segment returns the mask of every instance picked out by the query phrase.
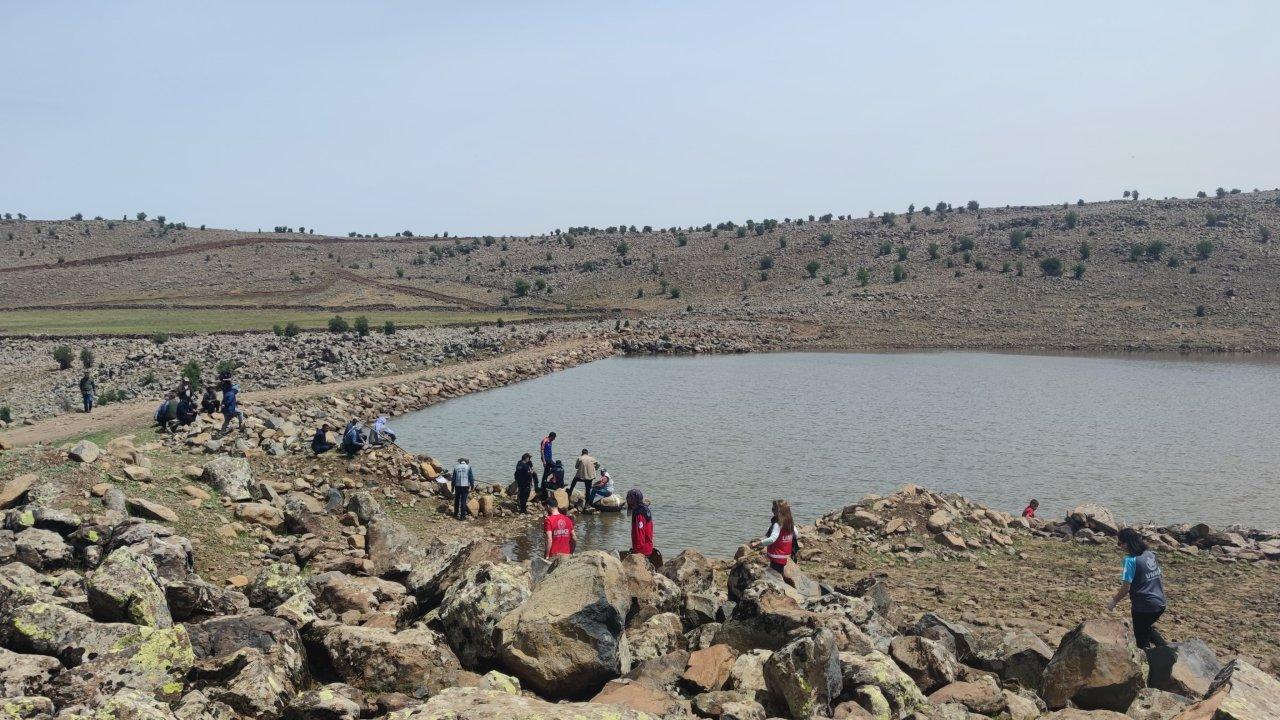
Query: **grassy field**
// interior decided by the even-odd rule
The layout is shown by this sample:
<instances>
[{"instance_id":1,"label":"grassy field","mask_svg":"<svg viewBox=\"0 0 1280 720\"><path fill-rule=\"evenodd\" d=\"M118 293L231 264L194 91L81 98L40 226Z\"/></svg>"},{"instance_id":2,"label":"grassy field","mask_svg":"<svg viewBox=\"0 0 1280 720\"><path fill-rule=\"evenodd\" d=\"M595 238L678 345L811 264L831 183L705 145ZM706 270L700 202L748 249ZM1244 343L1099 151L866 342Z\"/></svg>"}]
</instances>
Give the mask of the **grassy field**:
<instances>
[{"instance_id":1,"label":"grassy field","mask_svg":"<svg viewBox=\"0 0 1280 720\"><path fill-rule=\"evenodd\" d=\"M91 310L30 310L0 311L0 334L87 335L92 334L147 335L158 333L202 333L236 331L270 331L275 324L284 325L292 321L304 329L323 329L334 313L321 311L248 309L242 310L182 309L95 309ZM343 314L349 323L362 314L368 317L372 329L379 332L387 319L402 327L494 322L500 319L511 321L528 318L531 314L515 310L508 312L443 311L429 310L390 310Z\"/></svg>"}]
</instances>

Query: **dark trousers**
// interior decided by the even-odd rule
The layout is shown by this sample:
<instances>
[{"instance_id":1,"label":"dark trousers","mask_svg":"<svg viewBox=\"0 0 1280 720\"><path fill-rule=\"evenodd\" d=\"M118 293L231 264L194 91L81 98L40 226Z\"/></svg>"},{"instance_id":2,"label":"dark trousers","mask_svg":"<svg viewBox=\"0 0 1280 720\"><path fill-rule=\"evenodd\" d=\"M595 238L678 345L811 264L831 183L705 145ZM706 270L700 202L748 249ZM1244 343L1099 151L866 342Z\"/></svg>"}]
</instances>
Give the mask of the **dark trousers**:
<instances>
[{"instance_id":1,"label":"dark trousers","mask_svg":"<svg viewBox=\"0 0 1280 720\"><path fill-rule=\"evenodd\" d=\"M460 520L464 519L470 513L467 506L469 496L470 486L454 486L454 513L456 518Z\"/></svg>"},{"instance_id":2,"label":"dark trousers","mask_svg":"<svg viewBox=\"0 0 1280 720\"><path fill-rule=\"evenodd\" d=\"M572 504L573 492L577 485L581 483L584 487L584 491L588 496L590 493L593 480L574 478L569 486L567 494Z\"/></svg>"},{"instance_id":3,"label":"dark trousers","mask_svg":"<svg viewBox=\"0 0 1280 720\"><path fill-rule=\"evenodd\" d=\"M518 495L517 497L519 512L523 513L527 513L527 505L533 484L532 479L525 479L523 480L517 480L517 489Z\"/></svg>"},{"instance_id":4,"label":"dark trousers","mask_svg":"<svg viewBox=\"0 0 1280 720\"><path fill-rule=\"evenodd\" d=\"M1167 644L1154 625L1164 612L1164 608L1154 612L1146 612L1132 611L1132 623L1136 642L1139 648L1145 649L1152 646L1163 646Z\"/></svg>"},{"instance_id":5,"label":"dark trousers","mask_svg":"<svg viewBox=\"0 0 1280 720\"><path fill-rule=\"evenodd\" d=\"M89 413L93 409L94 397L91 393L84 393L82 396L84 411L85 413Z\"/></svg>"},{"instance_id":6,"label":"dark trousers","mask_svg":"<svg viewBox=\"0 0 1280 720\"><path fill-rule=\"evenodd\" d=\"M544 492L547 480L553 473L553 466L550 464L543 464L543 472L540 481L535 488L540 492Z\"/></svg>"},{"instance_id":7,"label":"dark trousers","mask_svg":"<svg viewBox=\"0 0 1280 720\"><path fill-rule=\"evenodd\" d=\"M317 455L323 454L335 448L336 444L328 442L312 442L312 451Z\"/></svg>"}]
</instances>

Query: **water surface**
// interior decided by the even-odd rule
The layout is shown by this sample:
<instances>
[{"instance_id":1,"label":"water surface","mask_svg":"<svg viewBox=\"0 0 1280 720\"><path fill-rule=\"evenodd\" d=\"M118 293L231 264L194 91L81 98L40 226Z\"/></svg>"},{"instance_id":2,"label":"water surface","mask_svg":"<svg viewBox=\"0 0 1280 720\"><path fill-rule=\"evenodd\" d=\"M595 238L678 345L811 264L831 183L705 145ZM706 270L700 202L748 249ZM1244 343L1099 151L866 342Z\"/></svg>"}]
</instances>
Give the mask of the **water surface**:
<instances>
[{"instance_id":1,"label":"water surface","mask_svg":"<svg viewBox=\"0 0 1280 720\"><path fill-rule=\"evenodd\" d=\"M1041 501L1041 516L1056 517L1076 503L1095 500L1111 507L1126 521L1238 523L1267 528L1280 526L1280 363L1268 358L1231 359L1169 356L1053 356L949 352L945 353L794 353L668 358L618 358L605 360L512 386L456 399L395 420L402 446L449 462L469 456L481 481L508 483L523 451L537 456L539 440L551 429L559 433L555 449L572 474L573 459L585 446L611 471L619 490L640 486L652 500L657 546L669 553L689 546L722 555L766 531L772 498L788 497L802 523L872 492L887 493L908 482L958 494L1015 513L1033 496ZM579 520L579 536L585 548L620 549L630 546L626 517L594 516Z\"/></svg>"}]
</instances>

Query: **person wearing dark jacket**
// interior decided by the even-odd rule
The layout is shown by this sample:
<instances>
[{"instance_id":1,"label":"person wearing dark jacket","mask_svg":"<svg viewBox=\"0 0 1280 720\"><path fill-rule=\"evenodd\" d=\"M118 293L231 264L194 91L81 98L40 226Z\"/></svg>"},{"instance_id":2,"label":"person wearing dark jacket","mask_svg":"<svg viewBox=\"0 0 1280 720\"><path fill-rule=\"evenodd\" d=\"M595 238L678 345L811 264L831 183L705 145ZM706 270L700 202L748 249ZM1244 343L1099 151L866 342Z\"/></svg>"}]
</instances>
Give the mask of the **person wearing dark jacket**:
<instances>
[{"instance_id":1,"label":"person wearing dark jacket","mask_svg":"<svg viewBox=\"0 0 1280 720\"><path fill-rule=\"evenodd\" d=\"M194 402L190 396L179 398L177 409L177 425L182 426L189 425L195 421L197 414Z\"/></svg>"},{"instance_id":2,"label":"person wearing dark jacket","mask_svg":"<svg viewBox=\"0 0 1280 720\"><path fill-rule=\"evenodd\" d=\"M336 444L328 440L327 436L330 431L330 426L325 422L316 432L311 443L311 447L315 455L321 455L335 448Z\"/></svg>"},{"instance_id":3,"label":"person wearing dark jacket","mask_svg":"<svg viewBox=\"0 0 1280 720\"><path fill-rule=\"evenodd\" d=\"M1122 583L1108 605L1109 611L1114 611L1118 602L1127 595L1130 599L1132 623L1137 646L1142 649L1167 644L1154 625L1166 609L1167 602L1162 583L1162 572L1155 555L1149 548L1138 532L1129 527L1119 531L1117 542L1119 548L1126 553L1122 576Z\"/></svg>"},{"instance_id":4,"label":"person wearing dark jacket","mask_svg":"<svg viewBox=\"0 0 1280 720\"><path fill-rule=\"evenodd\" d=\"M347 426L344 432L341 445L343 451L350 458L352 458L364 449L366 442L366 437L363 431L363 427L358 420L353 419Z\"/></svg>"},{"instance_id":5,"label":"person wearing dark jacket","mask_svg":"<svg viewBox=\"0 0 1280 720\"><path fill-rule=\"evenodd\" d=\"M83 405L85 413L91 413L96 395L96 384L89 371L86 370L79 382L79 389L82 396Z\"/></svg>"},{"instance_id":6,"label":"person wearing dark jacket","mask_svg":"<svg viewBox=\"0 0 1280 720\"><path fill-rule=\"evenodd\" d=\"M532 463L531 454L525 453L518 462L515 470L514 477L517 486L518 506L520 514L528 514L527 505L533 486L538 477Z\"/></svg>"},{"instance_id":7,"label":"person wearing dark jacket","mask_svg":"<svg viewBox=\"0 0 1280 720\"><path fill-rule=\"evenodd\" d=\"M234 384L229 378L223 381L222 406L222 412L224 416L224 421L221 427L220 434L225 434L230 425L232 419L238 419L240 431L244 429L244 414L238 410L238 395L240 390L238 384Z\"/></svg>"},{"instance_id":8,"label":"person wearing dark jacket","mask_svg":"<svg viewBox=\"0 0 1280 720\"><path fill-rule=\"evenodd\" d=\"M210 385L206 387L201 402L201 412L212 414L219 411L221 406L218 399L215 386Z\"/></svg>"}]
</instances>

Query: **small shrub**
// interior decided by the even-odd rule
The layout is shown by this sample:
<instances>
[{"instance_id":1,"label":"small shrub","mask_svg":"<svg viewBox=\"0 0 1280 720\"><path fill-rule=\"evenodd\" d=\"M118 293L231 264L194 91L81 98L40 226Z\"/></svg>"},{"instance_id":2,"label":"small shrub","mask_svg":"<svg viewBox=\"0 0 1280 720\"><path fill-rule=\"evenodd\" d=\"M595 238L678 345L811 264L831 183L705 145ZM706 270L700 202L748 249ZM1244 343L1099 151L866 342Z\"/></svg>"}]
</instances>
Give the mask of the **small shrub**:
<instances>
[{"instance_id":1,"label":"small shrub","mask_svg":"<svg viewBox=\"0 0 1280 720\"><path fill-rule=\"evenodd\" d=\"M13 423L11 406L6 405L4 406L0 406L0 422L9 423Z\"/></svg>"},{"instance_id":2,"label":"small shrub","mask_svg":"<svg viewBox=\"0 0 1280 720\"><path fill-rule=\"evenodd\" d=\"M939 247L938 243L934 242L928 245L928 252L930 260L934 260L938 259L939 255Z\"/></svg>"},{"instance_id":3,"label":"small shrub","mask_svg":"<svg viewBox=\"0 0 1280 720\"><path fill-rule=\"evenodd\" d=\"M977 260L974 264L977 271L983 271L986 269L986 265L985 261L981 260Z\"/></svg>"},{"instance_id":4,"label":"small shrub","mask_svg":"<svg viewBox=\"0 0 1280 720\"><path fill-rule=\"evenodd\" d=\"M1080 260L1088 260L1091 255L1091 246L1087 241L1083 241L1079 247L1079 254Z\"/></svg>"},{"instance_id":5,"label":"small shrub","mask_svg":"<svg viewBox=\"0 0 1280 720\"><path fill-rule=\"evenodd\" d=\"M534 288L538 291L545 291L549 292L547 284L544 278L537 278L534 284Z\"/></svg>"},{"instance_id":6,"label":"small shrub","mask_svg":"<svg viewBox=\"0 0 1280 720\"><path fill-rule=\"evenodd\" d=\"M405 271L403 267L397 267L395 271L398 278L403 278L405 274Z\"/></svg>"},{"instance_id":7,"label":"small shrub","mask_svg":"<svg viewBox=\"0 0 1280 720\"><path fill-rule=\"evenodd\" d=\"M513 288L515 297L523 297L527 295L530 287L528 282L524 278L520 278L515 281Z\"/></svg>"},{"instance_id":8,"label":"small shrub","mask_svg":"<svg viewBox=\"0 0 1280 720\"><path fill-rule=\"evenodd\" d=\"M676 245L679 247L683 247L687 246L688 240L687 236L683 233L681 233L676 236Z\"/></svg>"},{"instance_id":9,"label":"small shrub","mask_svg":"<svg viewBox=\"0 0 1280 720\"><path fill-rule=\"evenodd\" d=\"M967 235L965 236L960 236L954 244L955 252L970 251L975 248L975 242L973 238Z\"/></svg>"},{"instance_id":10,"label":"small shrub","mask_svg":"<svg viewBox=\"0 0 1280 720\"><path fill-rule=\"evenodd\" d=\"M679 299L681 296L681 290L677 287L673 286L669 288L669 297L672 299Z\"/></svg>"},{"instance_id":11,"label":"small shrub","mask_svg":"<svg viewBox=\"0 0 1280 720\"><path fill-rule=\"evenodd\" d=\"M821 266L820 262L816 260L810 260L806 266L806 271L811 279L816 277L817 273Z\"/></svg>"},{"instance_id":12,"label":"small shrub","mask_svg":"<svg viewBox=\"0 0 1280 720\"><path fill-rule=\"evenodd\" d=\"M1025 230L1012 230L1009 235L1009 246L1011 250L1020 251L1024 249L1025 245L1025 241L1028 236Z\"/></svg>"},{"instance_id":13,"label":"small shrub","mask_svg":"<svg viewBox=\"0 0 1280 720\"><path fill-rule=\"evenodd\" d=\"M1019 261L1015 263L1015 274L1017 277L1021 277L1024 275L1024 271L1023 262Z\"/></svg>"},{"instance_id":14,"label":"small shrub","mask_svg":"<svg viewBox=\"0 0 1280 720\"><path fill-rule=\"evenodd\" d=\"M1201 260L1208 260L1214 249L1214 244L1209 240L1205 239L1198 242L1195 247L1197 257Z\"/></svg>"},{"instance_id":15,"label":"small shrub","mask_svg":"<svg viewBox=\"0 0 1280 720\"><path fill-rule=\"evenodd\" d=\"M1269 243L1271 238L1271 231L1268 227L1260 226L1259 229L1259 242L1265 244Z\"/></svg>"},{"instance_id":16,"label":"small shrub","mask_svg":"<svg viewBox=\"0 0 1280 720\"><path fill-rule=\"evenodd\" d=\"M1204 317L1206 313L1205 305L1197 305L1195 311L1195 317Z\"/></svg>"},{"instance_id":17,"label":"small shrub","mask_svg":"<svg viewBox=\"0 0 1280 720\"><path fill-rule=\"evenodd\" d=\"M157 345L162 345L169 341L170 337L169 334L163 332L159 332L154 334L151 338L152 342Z\"/></svg>"},{"instance_id":18,"label":"small shrub","mask_svg":"<svg viewBox=\"0 0 1280 720\"><path fill-rule=\"evenodd\" d=\"M866 287L869 283L870 276L868 269L864 267L860 267L856 272L856 276L859 286Z\"/></svg>"},{"instance_id":19,"label":"small shrub","mask_svg":"<svg viewBox=\"0 0 1280 720\"><path fill-rule=\"evenodd\" d=\"M824 285L828 285L832 284L832 277L828 274L824 274L822 278L822 282Z\"/></svg>"},{"instance_id":20,"label":"small shrub","mask_svg":"<svg viewBox=\"0 0 1280 720\"><path fill-rule=\"evenodd\" d=\"M768 271L761 271L760 274L760 281L766 281L769 279L769 275Z\"/></svg>"},{"instance_id":21,"label":"small shrub","mask_svg":"<svg viewBox=\"0 0 1280 720\"><path fill-rule=\"evenodd\" d=\"M1011 263L1006 260L1003 264L1000 272L1004 274L1011 272L1012 268Z\"/></svg>"},{"instance_id":22,"label":"small shrub","mask_svg":"<svg viewBox=\"0 0 1280 720\"><path fill-rule=\"evenodd\" d=\"M1079 220L1079 215L1076 211L1071 211L1066 214L1065 219L1066 225L1069 229L1073 229L1077 227Z\"/></svg>"},{"instance_id":23,"label":"small shrub","mask_svg":"<svg viewBox=\"0 0 1280 720\"><path fill-rule=\"evenodd\" d=\"M295 322L288 322L283 329L283 336L290 338L297 336L301 331L300 326Z\"/></svg>"},{"instance_id":24,"label":"small shrub","mask_svg":"<svg viewBox=\"0 0 1280 720\"><path fill-rule=\"evenodd\" d=\"M1146 256L1153 261L1157 261L1160 259L1166 248L1166 244L1162 241L1156 240L1146 246Z\"/></svg>"},{"instance_id":25,"label":"small shrub","mask_svg":"<svg viewBox=\"0 0 1280 720\"><path fill-rule=\"evenodd\" d=\"M230 378L240 366L240 364L234 360L226 359L219 362L216 367L216 371L219 378Z\"/></svg>"},{"instance_id":26,"label":"small shrub","mask_svg":"<svg viewBox=\"0 0 1280 720\"><path fill-rule=\"evenodd\" d=\"M977 212L980 208L979 203L975 200L971 200L967 202L966 207L969 211L973 212Z\"/></svg>"},{"instance_id":27,"label":"small shrub","mask_svg":"<svg viewBox=\"0 0 1280 720\"><path fill-rule=\"evenodd\" d=\"M625 258L628 253L630 249L628 243L624 242L619 242L615 247L616 252L621 256Z\"/></svg>"},{"instance_id":28,"label":"small shrub","mask_svg":"<svg viewBox=\"0 0 1280 720\"><path fill-rule=\"evenodd\" d=\"M327 324L329 332L334 333L344 333L349 331L350 327L348 321L340 315L336 315L329 319Z\"/></svg>"},{"instance_id":29,"label":"small shrub","mask_svg":"<svg viewBox=\"0 0 1280 720\"><path fill-rule=\"evenodd\" d=\"M882 241L878 247L877 256L882 256L889 255L892 251L892 245L891 241Z\"/></svg>"},{"instance_id":30,"label":"small shrub","mask_svg":"<svg viewBox=\"0 0 1280 720\"><path fill-rule=\"evenodd\" d=\"M83 348L80 353L80 360L83 368L88 369L93 367L95 359L93 352L87 348Z\"/></svg>"},{"instance_id":31,"label":"small shrub","mask_svg":"<svg viewBox=\"0 0 1280 720\"><path fill-rule=\"evenodd\" d=\"M1129 256L1130 261L1136 262L1142 258L1147 253L1147 246L1143 243L1135 243L1130 247Z\"/></svg>"},{"instance_id":32,"label":"small shrub","mask_svg":"<svg viewBox=\"0 0 1280 720\"><path fill-rule=\"evenodd\" d=\"M395 323L390 320L384 321L383 330L384 335L394 335L397 329Z\"/></svg>"},{"instance_id":33,"label":"small shrub","mask_svg":"<svg viewBox=\"0 0 1280 720\"><path fill-rule=\"evenodd\" d=\"M193 389L200 388L202 384L202 367L196 360L189 360L182 368L180 373L183 378L187 379Z\"/></svg>"},{"instance_id":34,"label":"small shrub","mask_svg":"<svg viewBox=\"0 0 1280 720\"><path fill-rule=\"evenodd\" d=\"M359 336L363 337L369 335L370 331L370 324L367 316L362 315L355 318L354 323L354 329Z\"/></svg>"},{"instance_id":35,"label":"small shrub","mask_svg":"<svg viewBox=\"0 0 1280 720\"><path fill-rule=\"evenodd\" d=\"M759 269L762 271L767 271L773 268L774 258L770 255L764 255L759 262Z\"/></svg>"},{"instance_id":36,"label":"small shrub","mask_svg":"<svg viewBox=\"0 0 1280 720\"><path fill-rule=\"evenodd\" d=\"M819 242L820 246L825 247L829 246L833 242L833 238L832 234L828 233L824 233L819 236Z\"/></svg>"},{"instance_id":37,"label":"small shrub","mask_svg":"<svg viewBox=\"0 0 1280 720\"><path fill-rule=\"evenodd\" d=\"M505 324L503 318L499 317L496 321L496 327L501 328L503 328Z\"/></svg>"},{"instance_id":38,"label":"small shrub","mask_svg":"<svg viewBox=\"0 0 1280 720\"><path fill-rule=\"evenodd\" d=\"M908 248L904 245L900 245L897 249L897 255L900 261L905 261L908 256Z\"/></svg>"},{"instance_id":39,"label":"small shrub","mask_svg":"<svg viewBox=\"0 0 1280 720\"><path fill-rule=\"evenodd\" d=\"M1225 223L1225 214L1212 211L1207 211L1205 214L1205 226L1210 227L1216 227Z\"/></svg>"},{"instance_id":40,"label":"small shrub","mask_svg":"<svg viewBox=\"0 0 1280 720\"><path fill-rule=\"evenodd\" d=\"M1048 257L1041 261L1040 267L1045 276L1052 277L1059 277L1062 273L1062 261L1056 257Z\"/></svg>"},{"instance_id":41,"label":"small shrub","mask_svg":"<svg viewBox=\"0 0 1280 720\"><path fill-rule=\"evenodd\" d=\"M900 263L894 263L892 270L892 277L894 284L903 281L906 277L906 273Z\"/></svg>"},{"instance_id":42,"label":"small shrub","mask_svg":"<svg viewBox=\"0 0 1280 720\"><path fill-rule=\"evenodd\" d=\"M1080 280L1084 275L1086 270L1086 266L1082 263L1077 263L1073 269L1073 276L1076 280Z\"/></svg>"},{"instance_id":43,"label":"small shrub","mask_svg":"<svg viewBox=\"0 0 1280 720\"><path fill-rule=\"evenodd\" d=\"M1167 266L1171 268L1175 268L1180 267L1181 263L1181 259L1176 255L1170 255L1167 261Z\"/></svg>"},{"instance_id":44,"label":"small shrub","mask_svg":"<svg viewBox=\"0 0 1280 720\"><path fill-rule=\"evenodd\" d=\"M954 260L949 257L944 260L943 267L949 269L955 266Z\"/></svg>"}]
</instances>

